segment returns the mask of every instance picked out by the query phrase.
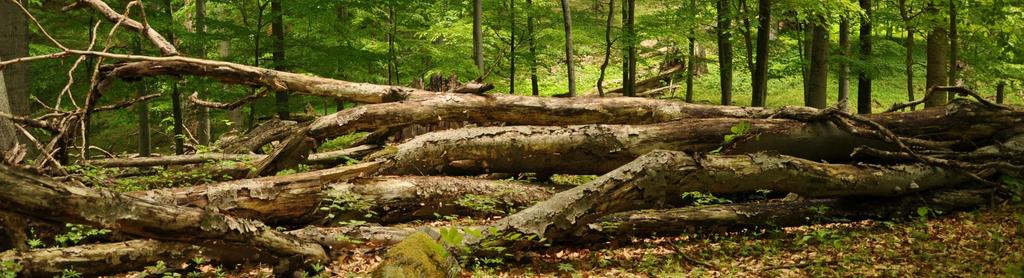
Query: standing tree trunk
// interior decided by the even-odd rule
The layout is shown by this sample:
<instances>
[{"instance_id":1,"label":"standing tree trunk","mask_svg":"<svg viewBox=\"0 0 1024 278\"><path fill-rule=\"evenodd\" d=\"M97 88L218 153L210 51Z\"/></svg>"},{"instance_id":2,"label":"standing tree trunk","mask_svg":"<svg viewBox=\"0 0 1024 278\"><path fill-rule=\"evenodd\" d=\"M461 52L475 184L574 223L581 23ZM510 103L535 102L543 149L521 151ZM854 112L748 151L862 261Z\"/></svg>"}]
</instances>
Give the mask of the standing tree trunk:
<instances>
[{"instance_id":1,"label":"standing tree trunk","mask_svg":"<svg viewBox=\"0 0 1024 278\"><path fill-rule=\"evenodd\" d=\"M622 64L621 68L622 74L622 87L625 95L627 94L624 92L630 90L631 86L627 83L630 79L630 70L629 72L630 59L628 53L628 46L631 42L632 38L627 29L629 15L628 0L622 0L621 17L622 32L620 40L621 44L621 48Z\"/></svg>"},{"instance_id":2,"label":"standing tree trunk","mask_svg":"<svg viewBox=\"0 0 1024 278\"><path fill-rule=\"evenodd\" d=\"M397 33L397 21L394 4L395 3L388 1L388 15L389 25L386 34L388 45L388 64L387 68L388 72L388 84L394 86L400 83L398 75L397 58L397 53L395 45ZM482 53L480 59L482 67Z\"/></svg>"},{"instance_id":3,"label":"standing tree trunk","mask_svg":"<svg viewBox=\"0 0 1024 278\"><path fill-rule=\"evenodd\" d=\"M473 50L474 60L479 71L482 77L485 71L484 64L482 38L482 0L474 0L473 15Z\"/></svg>"},{"instance_id":4,"label":"standing tree trunk","mask_svg":"<svg viewBox=\"0 0 1024 278\"><path fill-rule=\"evenodd\" d=\"M958 8L955 0L949 0L949 18L950 16L949 33L950 49L949 54L950 62L949 67L948 85L955 86L958 82L958 61L959 57L958 32L957 28L958 22ZM949 97L951 100L954 95L950 93Z\"/></svg>"},{"instance_id":5,"label":"standing tree trunk","mask_svg":"<svg viewBox=\"0 0 1024 278\"><path fill-rule=\"evenodd\" d=\"M827 100L828 70L828 41L828 26L824 22L825 18L819 18L820 22L814 23L810 49L811 55L809 72L808 89L805 93L805 106L807 106L821 109L825 108Z\"/></svg>"},{"instance_id":6,"label":"standing tree trunk","mask_svg":"<svg viewBox=\"0 0 1024 278\"><path fill-rule=\"evenodd\" d=\"M3 158L4 154L18 143L18 139L14 123L9 119L5 117L0 117L0 158ZM10 104L8 101L9 98L3 71L0 71L0 113L11 114L13 115Z\"/></svg>"},{"instance_id":7,"label":"standing tree trunk","mask_svg":"<svg viewBox=\"0 0 1024 278\"><path fill-rule=\"evenodd\" d=\"M696 73L696 58L695 54L696 50L696 45L695 34L697 30L696 25L689 30L688 43L689 43L688 50L687 72L686 87L685 100L688 104L693 102L693 78ZM696 0L690 0L690 20L695 22L697 13L696 14L697 7Z\"/></svg>"},{"instance_id":8,"label":"standing tree trunk","mask_svg":"<svg viewBox=\"0 0 1024 278\"><path fill-rule=\"evenodd\" d=\"M859 36L860 38L860 58L863 64L867 64L872 55L872 28L871 17L872 11L871 0L859 0L860 7L864 10L865 14L861 21ZM857 105L859 114L870 114L872 102L872 79L864 69L860 69L858 73L858 98Z\"/></svg>"},{"instance_id":9,"label":"standing tree trunk","mask_svg":"<svg viewBox=\"0 0 1024 278\"><path fill-rule=\"evenodd\" d=\"M926 87L931 88L937 86L946 86L949 72L946 67L949 63L947 55L950 44L948 39L947 32L944 27L936 24L927 36L927 60ZM925 107L931 107L942 106L947 103L947 92L935 92L927 96ZM934 15L938 13L937 7L930 3L927 8L927 13Z\"/></svg>"},{"instance_id":10,"label":"standing tree trunk","mask_svg":"<svg viewBox=\"0 0 1024 278\"><path fill-rule=\"evenodd\" d=\"M184 130L182 112L181 97L177 81L171 81L171 88L172 109L174 140L175 153L179 155L184 154ZM165 0L164 2L167 14L170 24L167 28L172 31L167 32L169 41L172 45L176 44L175 36L173 31L174 27L173 8L171 0Z\"/></svg>"},{"instance_id":11,"label":"standing tree trunk","mask_svg":"<svg viewBox=\"0 0 1024 278\"><path fill-rule=\"evenodd\" d=\"M597 89L600 96L604 96L604 92L603 83L605 78L606 72L607 67L610 61L611 52L612 48L612 41L611 36L614 19L614 13L615 9L614 6L615 0L608 0L608 11L605 34L605 56L603 61L600 67L600 74L598 78L597 85Z\"/></svg>"},{"instance_id":12,"label":"standing tree trunk","mask_svg":"<svg viewBox=\"0 0 1024 278\"><path fill-rule=\"evenodd\" d=\"M515 16L516 18L515 1L517 0L510 0L510 54L510 64L509 87L509 94L515 95L516 66L516 29Z\"/></svg>"},{"instance_id":13,"label":"standing tree trunk","mask_svg":"<svg viewBox=\"0 0 1024 278\"><path fill-rule=\"evenodd\" d=\"M753 71L753 79L752 106L758 107L762 107L766 106L768 61L770 28L771 28L771 0L758 0L758 27L756 47L757 54L755 67Z\"/></svg>"},{"instance_id":14,"label":"standing tree trunk","mask_svg":"<svg viewBox=\"0 0 1024 278\"><path fill-rule=\"evenodd\" d=\"M839 41L840 53L843 57L839 64L840 68L838 74L838 96L839 108L843 111L848 111L849 79L849 63L847 62L849 58L849 50L850 46L849 37L849 21L847 18L843 18L840 23L839 36Z\"/></svg>"},{"instance_id":15,"label":"standing tree trunk","mask_svg":"<svg viewBox=\"0 0 1024 278\"><path fill-rule=\"evenodd\" d=\"M571 14L571 10L568 0L562 0L561 5L563 14L565 34L565 47L566 61L568 76L568 94L570 98L576 96L575 76L572 29Z\"/></svg>"},{"instance_id":16,"label":"standing tree trunk","mask_svg":"<svg viewBox=\"0 0 1024 278\"><path fill-rule=\"evenodd\" d=\"M151 145L149 119L149 107L147 99L136 103L135 107L138 118L138 153L140 157L147 157L151 155ZM136 90L136 96L141 97L146 95L146 84L140 81ZM141 42L137 39L135 39L133 45L135 49L136 53L141 53Z\"/></svg>"},{"instance_id":17,"label":"standing tree trunk","mask_svg":"<svg viewBox=\"0 0 1024 278\"><path fill-rule=\"evenodd\" d=\"M751 33L750 14L747 0L738 0L738 11L741 15L743 32L742 32L746 54L746 62L747 70L751 73L755 71L753 38Z\"/></svg>"},{"instance_id":18,"label":"standing tree trunk","mask_svg":"<svg viewBox=\"0 0 1024 278\"><path fill-rule=\"evenodd\" d=\"M271 0L271 12L273 15L272 24L272 34L274 38L274 49L272 53L272 58L274 62L274 69L282 71L286 69L285 64L284 28L283 19L283 10L281 4L281 0ZM289 120L289 108L288 93L283 91L276 91L275 96L277 109L277 113L280 119L285 120Z\"/></svg>"},{"instance_id":19,"label":"standing tree trunk","mask_svg":"<svg viewBox=\"0 0 1024 278\"><path fill-rule=\"evenodd\" d=\"M730 29L731 29L731 14L730 9L731 7L730 0L718 0L717 4L717 26L716 31L717 35L718 45L720 72L721 100L721 105L731 105L732 96L733 63L732 65L733 54Z\"/></svg>"},{"instance_id":20,"label":"standing tree trunk","mask_svg":"<svg viewBox=\"0 0 1024 278\"><path fill-rule=\"evenodd\" d=\"M537 60L536 58L537 54L536 47L534 30L533 7L532 0L527 0L527 32L529 37L528 39L530 55L530 68L531 90L532 96L539 96L539 88L537 70Z\"/></svg>"},{"instance_id":21,"label":"standing tree trunk","mask_svg":"<svg viewBox=\"0 0 1024 278\"><path fill-rule=\"evenodd\" d=\"M636 96L636 86L637 70L636 66L637 62L637 51L636 47L637 41L637 35L635 29L635 0L626 0L627 16L624 27L626 29L627 37L626 44L627 42L627 58L628 58L626 71L628 71L628 79L624 81L624 96Z\"/></svg>"},{"instance_id":22,"label":"standing tree trunk","mask_svg":"<svg viewBox=\"0 0 1024 278\"><path fill-rule=\"evenodd\" d=\"M999 104L1003 104L1004 100L1006 82L1002 80L1000 80L996 88L996 103Z\"/></svg>"},{"instance_id":23,"label":"standing tree trunk","mask_svg":"<svg viewBox=\"0 0 1024 278\"><path fill-rule=\"evenodd\" d=\"M906 79L906 86L908 101L915 101L914 84L914 60L913 56L914 48L914 37L916 30L911 25L912 16L911 16L907 6L907 0L898 0L898 6L900 15L907 33L904 44L905 48L905 63L904 63ZM915 110L917 107L910 107L911 111Z\"/></svg>"},{"instance_id":24,"label":"standing tree trunk","mask_svg":"<svg viewBox=\"0 0 1024 278\"><path fill-rule=\"evenodd\" d=\"M195 29L199 39L197 43L199 44L196 54L198 58L206 59L207 57L205 40L206 30L205 20L206 16L206 0L195 0ZM204 106L195 106L197 124L195 130L195 136L201 145L209 145L211 137L211 128L209 118L209 108ZM196 93L202 98L206 97L206 90L203 89ZM148 152L148 122L146 129L147 154ZM142 108L139 108L140 122L142 119ZM148 121L148 106L145 108L147 112L146 118ZM140 130L140 145L142 135ZM140 129L142 128L142 123L140 123ZM140 147L140 155L141 153L141 145Z\"/></svg>"},{"instance_id":25,"label":"standing tree trunk","mask_svg":"<svg viewBox=\"0 0 1024 278\"><path fill-rule=\"evenodd\" d=\"M19 7L8 1L0 4L0 60L8 60L17 58L29 56L29 32L26 19ZM28 63L17 63L5 67L2 71L5 76L7 98L13 115L27 115L30 111L29 92L30 84ZM28 1L22 0L22 5L27 5Z\"/></svg>"}]
</instances>

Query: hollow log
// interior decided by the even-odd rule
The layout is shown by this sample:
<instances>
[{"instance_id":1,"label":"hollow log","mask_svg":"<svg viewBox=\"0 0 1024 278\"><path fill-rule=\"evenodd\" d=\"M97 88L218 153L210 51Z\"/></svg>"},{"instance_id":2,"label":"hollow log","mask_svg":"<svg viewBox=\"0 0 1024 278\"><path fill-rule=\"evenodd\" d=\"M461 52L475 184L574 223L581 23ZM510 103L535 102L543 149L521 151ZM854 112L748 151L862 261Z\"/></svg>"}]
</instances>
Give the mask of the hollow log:
<instances>
[{"instance_id":1,"label":"hollow log","mask_svg":"<svg viewBox=\"0 0 1024 278\"><path fill-rule=\"evenodd\" d=\"M587 184L556 194L549 199L503 219L494 225L500 230L539 236L554 240L563 240L581 232L582 226L610 213L632 210L668 207L679 201L681 193L695 191L715 193L729 193L750 192L761 189L793 193L812 198L860 196L898 196L918 191L955 186L971 180L967 175L959 171L917 164L892 165L842 164L826 164L776 154L758 153L743 155L720 155L698 156L672 151L653 151Z\"/></svg>"},{"instance_id":2,"label":"hollow log","mask_svg":"<svg viewBox=\"0 0 1024 278\"><path fill-rule=\"evenodd\" d=\"M285 176L233 181L216 184L181 188L162 189L130 193L130 195L162 203L211 209L244 218L253 219L277 225L300 225L322 220L327 213L335 214L334 221L355 219L372 221L380 223L393 223L419 219L431 219L439 215L493 216L507 213L545 199L553 194L558 189L509 181L499 181L449 177L361 177L376 171L378 163L365 163L356 165ZM321 211L320 207L327 207L324 200L333 200L346 207L357 208L338 211Z\"/></svg>"},{"instance_id":3,"label":"hollow log","mask_svg":"<svg viewBox=\"0 0 1024 278\"><path fill-rule=\"evenodd\" d=\"M215 240L257 247L282 258L294 258L310 261L323 261L328 258L322 247L314 243L304 241L277 231L259 222L231 217L210 210L162 204L103 189L84 188L60 183L49 178L23 172L0 164L0 189L6 194L0 194L0 209L50 221L93 225L140 237L185 242Z\"/></svg>"}]
</instances>

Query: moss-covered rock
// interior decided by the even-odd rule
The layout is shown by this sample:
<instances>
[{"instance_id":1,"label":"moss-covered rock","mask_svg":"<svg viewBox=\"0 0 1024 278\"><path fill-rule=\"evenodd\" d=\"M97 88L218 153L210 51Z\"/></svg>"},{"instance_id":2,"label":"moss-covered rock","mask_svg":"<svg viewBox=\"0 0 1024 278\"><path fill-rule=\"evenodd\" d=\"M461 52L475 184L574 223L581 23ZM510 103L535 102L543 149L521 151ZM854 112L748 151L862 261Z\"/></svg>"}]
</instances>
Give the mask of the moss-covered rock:
<instances>
[{"instance_id":1,"label":"moss-covered rock","mask_svg":"<svg viewBox=\"0 0 1024 278\"><path fill-rule=\"evenodd\" d=\"M457 277L460 271L458 262L444 247L433 238L424 232L418 232L411 235L401 242L388 250L384 260L372 273L372 277L381 278L426 277Z\"/></svg>"}]
</instances>

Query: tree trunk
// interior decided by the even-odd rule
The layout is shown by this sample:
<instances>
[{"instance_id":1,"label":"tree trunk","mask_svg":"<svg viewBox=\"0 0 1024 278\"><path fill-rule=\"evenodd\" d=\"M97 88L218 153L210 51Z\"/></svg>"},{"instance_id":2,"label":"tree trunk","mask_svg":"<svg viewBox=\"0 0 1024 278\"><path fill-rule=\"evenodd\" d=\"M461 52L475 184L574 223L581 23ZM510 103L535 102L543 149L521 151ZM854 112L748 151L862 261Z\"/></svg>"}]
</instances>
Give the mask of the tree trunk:
<instances>
[{"instance_id":1,"label":"tree trunk","mask_svg":"<svg viewBox=\"0 0 1024 278\"><path fill-rule=\"evenodd\" d=\"M0 159L7 159L5 154L18 144L18 139L16 127L12 121L5 117L0 117ZM0 113L11 115L15 115L9 102L8 92L7 90L4 71L0 71Z\"/></svg>"},{"instance_id":2,"label":"tree trunk","mask_svg":"<svg viewBox=\"0 0 1024 278\"><path fill-rule=\"evenodd\" d=\"M501 220L492 226L501 231L534 235L554 241L571 241L574 235L584 233L587 225L608 214L625 211L663 207L679 202L681 193L697 191L721 194L726 193L752 192L761 189L793 193L806 197L819 198L861 196L897 196L929 189L956 185L972 180L960 171L913 164L888 166L874 165L825 164L785 156L762 153L733 156L712 156L696 157L682 152L654 151L587 184L556 194L549 199Z\"/></svg>"},{"instance_id":3,"label":"tree trunk","mask_svg":"<svg viewBox=\"0 0 1024 278\"><path fill-rule=\"evenodd\" d=\"M10 1L0 4L0 47L0 60L8 60L29 56L29 35L28 22L20 9ZM10 106L12 115L28 115L31 111L30 93L31 85L29 75L29 66L25 63L19 63L4 67L2 71L6 82L6 100ZM27 7L28 1L20 0L21 4Z\"/></svg>"},{"instance_id":4,"label":"tree trunk","mask_svg":"<svg viewBox=\"0 0 1024 278\"><path fill-rule=\"evenodd\" d=\"M756 46L757 54L755 67L753 71L753 80L752 85L753 89L752 96L752 106L759 107L766 107L767 95L768 67L769 44L771 23L771 0L758 0L758 28Z\"/></svg>"},{"instance_id":5,"label":"tree trunk","mask_svg":"<svg viewBox=\"0 0 1024 278\"><path fill-rule=\"evenodd\" d=\"M482 77L485 73L485 67L484 63L482 37L483 37L482 24L482 0L474 0L473 13L473 55L476 66Z\"/></svg>"},{"instance_id":6,"label":"tree trunk","mask_svg":"<svg viewBox=\"0 0 1024 278\"><path fill-rule=\"evenodd\" d=\"M950 43L949 52L949 79L947 85L954 86L958 85L959 71L959 67L958 63L959 55L958 28L958 9L956 0L949 0L949 45ZM949 93L949 99L951 100L955 95Z\"/></svg>"},{"instance_id":7,"label":"tree trunk","mask_svg":"<svg viewBox=\"0 0 1024 278\"><path fill-rule=\"evenodd\" d=\"M184 127L180 92L178 86L177 81L171 81L170 92L171 90L173 127L173 138L175 153L179 155L184 154ZM173 16L174 11L171 0L165 0L164 3L167 17L171 25L167 28L172 31L167 32L170 45L176 45L176 41L173 29L175 22Z\"/></svg>"},{"instance_id":8,"label":"tree trunk","mask_svg":"<svg viewBox=\"0 0 1024 278\"><path fill-rule=\"evenodd\" d=\"M716 30L717 34L720 71L721 101L721 105L731 105L732 101L733 53L731 38L731 18L732 16L730 0L717 0L717 26Z\"/></svg>"},{"instance_id":9,"label":"tree trunk","mask_svg":"<svg viewBox=\"0 0 1024 278\"><path fill-rule=\"evenodd\" d=\"M510 51L510 63L509 86L509 94L515 95L516 77L516 50L517 46L516 35L516 25L515 20L516 16L515 3L516 0L509 0L510 14L510 41L509 45Z\"/></svg>"},{"instance_id":10,"label":"tree trunk","mask_svg":"<svg viewBox=\"0 0 1024 278\"><path fill-rule=\"evenodd\" d=\"M282 233L255 221L240 219L203 209L164 205L101 189L93 189L67 185L46 178L14 170L7 166L0 166L0 189L11 194L1 195L3 209L9 211L51 221L87 224L109 229L127 234L149 238L177 241L218 240L231 243L244 244L266 249L271 254L285 258L296 256L309 261L324 261L328 258L321 246Z\"/></svg>"},{"instance_id":11,"label":"tree trunk","mask_svg":"<svg viewBox=\"0 0 1024 278\"><path fill-rule=\"evenodd\" d=\"M915 101L914 74L914 60L913 56L914 48L914 36L915 30L911 29L908 29L905 44L906 51L905 64L904 63L905 69L906 79L907 93L908 101Z\"/></svg>"},{"instance_id":12,"label":"tree trunk","mask_svg":"<svg viewBox=\"0 0 1024 278\"><path fill-rule=\"evenodd\" d=\"M838 75L838 97L839 107L841 111L848 111L849 83L849 57L850 59L849 52L850 45L849 38L849 29L850 23L848 19L844 17L840 23L839 34L839 46L842 59L839 63L840 67Z\"/></svg>"},{"instance_id":13,"label":"tree trunk","mask_svg":"<svg viewBox=\"0 0 1024 278\"><path fill-rule=\"evenodd\" d=\"M537 70L537 55L535 37L534 29L533 6L532 0L527 0L527 32L529 36L528 40L530 55L530 67L531 91L533 96L539 96L539 88Z\"/></svg>"},{"instance_id":14,"label":"tree trunk","mask_svg":"<svg viewBox=\"0 0 1024 278\"><path fill-rule=\"evenodd\" d=\"M998 104L1002 104L1005 102L1004 101L1006 82L1002 80L1000 80L996 88L996 103Z\"/></svg>"},{"instance_id":15,"label":"tree trunk","mask_svg":"<svg viewBox=\"0 0 1024 278\"><path fill-rule=\"evenodd\" d=\"M571 9L568 0L562 0L561 4L564 23L565 41L565 48L566 62L568 77L568 94L570 98L576 96L575 71L574 61L573 46L572 24L571 17Z\"/></svg>"},{"instance_id":16,"label":"tree trunk","mask_svg":"<svg viewBox=\"0 0 1024 278\"><path fill-rule=\"evenodd\" d=\"M271 0L271 12L273 16L271 27L274 40L274 49L272 53L272 57L274 64L274 69L282 71L286 69L285 49L284 16L281 0ZM289 107L288 92L278 91L275 94L276 105L278 117L283 120L289 120Z\"/></svg>"},{"instance_id":17,"label":"tree trunk","mask_svg":"<svg viewBox=\"0 0 1024 278\"><path fill-rule=\"evenodd\" d=\"M806 106L822 109L827 106L828 67L828 60L829 44L828 33L829 27L822 22L813 24L813 33L810 48L811 55L809 72L808 90L805 94L804 102ZM818 20L824 21L824 17Z\"/></svg>"},{"instance_id":18,"label":"tree trunk","mask_svg":"<svg viewBox=\"0 0 1024 278\"><path fill-rule=\"evenodd\" d=\"M738 8L738 12L742 21L742 31L743 41L746 53L745 58L747 69L751 73L755 71L754 53L753 39L752 39L750 19L751 14L748 5L748 0L737 0Z\"/></svg>"},{"instance_id":19,"label":"tree trunk","mask_svg":"<svg viewBox=\"0 0 1024 278\"><path fill-rule=\"evenodd\" d=\"M936 86L943 86L947 85L949 72L947 66L949 63L948 52L950 44L948 38L946 28L941 26L936 26L928 33L927 40L927 62L926 85L929 89ZM926 107L933 107L942 106L947 103L947 93L943 92L936 92L928 95L925 104ZM932 3L928 4L926 13L933 15L937 15L938 11L936 7Z\"/></svg>"},{"instance_id":20,"label":"tree trunk","mask_svg":"<svg viewBox=\"0 0 1024 278\"><path fill-rule=\"evenodd\" d=\"M197 57L203 59L207 59L206 42L206 0L195 0L195 19L194 26L196 33L200 38L197 43L199 44L197 48ZM196 116L196 121L195 136L199 144L206 146L210 145L212 136L211 132L209 107L197 106L195 108ZM197 92L198 96L202 98L207 97L206 87ZM140 121L141 119L141 111L140 113ZM140 123L140 129L142 128Z\"/></svg>"},{"instance_id":21,"label":"tree trunk","mask_svg":"<svg viewBox=\"0 0 1024 278\"><path fill-rule=\"evenodd\" d=\"M638 38L635 28L635 0L625 0L628 18L625 18L624 28L627 36L626 45L627 56L626 70L628 73L628 79L624 81L624 96L636 96L637 92L636 84L637 72L636 63L637 65L637 53L636 46Z\"/></svg>"},{"instance_id":22,"label":"tree trunk","mask_svg":"<svg viewBox=\"0 0 1024 278\"><path fill-rule=\"evenodd\" d=\"M600 96L604 96L604 81L607 67L610 61L612 46L612 41L611 37L614 20L614 13L615 9L614 6L615 0L608 0L608 11L605 34L605 54L604 59L600 67L600 72L597 83L597 89Z\"/></svg>"},{"instance_id":23,"label":"tree trunk","mask_svg":"<svg viewBox=\"0 0 1024 278\"><path fill-rule=\"evenodd\" d=\"M872 0L859 0L859 5L865 12L864 16L861 18L859 35L860 39L860 60L865 64L869 63L872 58ZM857 105L859 114L870 114L872 111L872 79L864 69L860 69L858 75L858 98Z\"/></svg>"}]
</instances>

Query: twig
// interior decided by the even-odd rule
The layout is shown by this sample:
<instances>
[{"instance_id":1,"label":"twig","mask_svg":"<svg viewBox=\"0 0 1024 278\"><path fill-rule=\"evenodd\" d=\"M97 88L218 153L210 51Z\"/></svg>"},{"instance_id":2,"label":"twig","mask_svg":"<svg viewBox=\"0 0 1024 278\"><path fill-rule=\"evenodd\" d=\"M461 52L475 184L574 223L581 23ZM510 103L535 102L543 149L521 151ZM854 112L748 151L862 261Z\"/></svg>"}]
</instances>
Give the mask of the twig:
<instances>
[{"instance_id":1,"label":"twig","mask_svg":"<svg viewBox=\"0 0 1024 278\"><path fill-rule=\"evenodd\" d=\"M271 90L267 89L264 89L256 93L227 104L211 101L203 100L199 98L197 93L194 93L188 97L189 101L199 106L217 109L229 110L233 110L246 104L257 99L261 98L267 94Z\"/></svg>"},{"instance_id":2,"label":"twig","mask_svg":"<svg viewBox=\"0 0 1024 278\"><path fill-rule=\"evenodd\" d=\"M951 92L963 95L967 95L972 97L982 104L1006 110L1015 110L1011 107L994 103L986 99L976 92L964 86L932 86L927 92L923 98L911 102L894 104L889 110L885 111L885 113L894 112L921 104L925 102L934 94L940 92Z\"/></svg>"},{"instance_id":3,"label":"twig","mask_svg":"<svg viewBox=\"0 0 1024 278\"><path fill-rule=\"evenodd\" d=\"M685 260L691 263L699 265L713 270L717 269L716 267L706 262L693 258L692 257L688 255L676 245L674 244L669 244L677 255L678 255Z\"/></svg>"},{"instance_id":4,"label":"twig","mask_svg":"<svg viewBox=\"0 0 1024 278\"><path fill-rule=\"evenodd\" d=\"M161 94L150 94L130 100L125 101L114 104L97 107L92 112L97 112L113 110L119 109L131 106L139 102L145 101L161 96Z\"/></svg>"},{"instance_id":5,"label":"twig","mask_svg":"<svg viewBox=\"0 0 1024 278\"><path fill-rule=\"evenodd\" d=\"M52 43L59 48L63 50L68 50L68 48L63 45L58 41L52 37L33 15L22 5L20 1L16 0L9 0L9 2L14 4L19 7L23 14L34 23L41 33Z\"/></svg>"}]
</instances>

